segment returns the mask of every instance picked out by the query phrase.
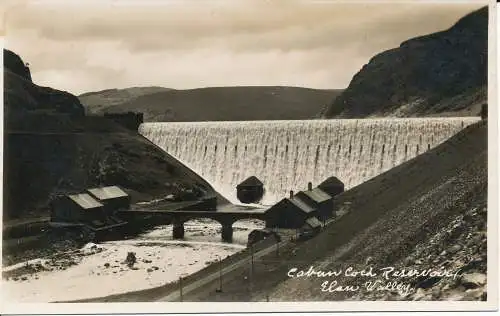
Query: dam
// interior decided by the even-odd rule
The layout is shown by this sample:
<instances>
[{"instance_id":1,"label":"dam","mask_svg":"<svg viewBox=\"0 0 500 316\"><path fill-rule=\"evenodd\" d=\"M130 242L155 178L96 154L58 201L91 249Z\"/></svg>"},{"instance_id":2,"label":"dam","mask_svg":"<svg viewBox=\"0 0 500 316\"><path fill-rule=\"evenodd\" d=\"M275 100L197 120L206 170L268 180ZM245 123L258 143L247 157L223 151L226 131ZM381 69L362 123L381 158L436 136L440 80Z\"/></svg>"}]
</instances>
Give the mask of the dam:
<instances>
[{"instance_id":1,"label":"dam","mask_svg":"<svg viewBox=\"0 0 500 316\"><path fill-rule=\"evenodd\" d=\"M141 134L204 178L220 193L233 203L239 203L236 197L236 185L251 175L263 180L265 192L261 204L270 205L287 196L290 190L296 191L306 189L308 181L316 185L331 176L335 176L344 182L346 190L356 186L440 144L467 126L480 120L480 117L455 117L453 118L399 118L341 119L294 121L168 122L142 123L138 129Z\"/></svg>"}]
</instances>

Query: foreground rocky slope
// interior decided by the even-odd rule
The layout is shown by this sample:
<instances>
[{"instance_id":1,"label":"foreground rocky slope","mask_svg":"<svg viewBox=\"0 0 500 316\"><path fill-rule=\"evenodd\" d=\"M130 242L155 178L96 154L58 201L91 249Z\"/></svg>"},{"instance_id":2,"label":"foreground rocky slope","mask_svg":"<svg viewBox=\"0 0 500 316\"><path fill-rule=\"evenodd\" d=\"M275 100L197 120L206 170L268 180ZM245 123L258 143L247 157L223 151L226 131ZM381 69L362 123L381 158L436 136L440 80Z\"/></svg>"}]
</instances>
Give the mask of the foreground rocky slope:
<instances>
[{"instance_id":1,"label":"foreground rocky slope","mask_svg":"<svg viewBox=\"0 0 500 316\"><path fill-rule=\"evenodd\" d=\"M320 110L338 94L340 90L321 90L293 87L268 87L251 86L247 87L221 87L181 90L158 88L133 88L121 90L106 90L102 92L88 93L79 96L80 100L90 113L138 111L144 112L146 121L228 121L251 120L277 120L310 119L315 117Z\"/></svg>"},{"instance_id":2,"label":"foreground rocky slope","mask_svg":"<svg viewBox=\"0 0 500 316\"><path fill-rule=\"evenodd\" d=\"M404 116L451 115L457 116L478 115L481 105L486 102L487 90L488 8L484 7L462 18L448 30L408 40L402 43L400 47L388 50L373 57L353 78L348 87L324 110L323 115L328 118L335 117Z\"/></svg>"},{"instance_id":3,"label":"foreground rocky slope","mask_svg":"<svg viewBox=\"0 0 500 316\"><path fill-rule=\"evenodd\" d=\"M79 191L90 186L118 184L132 194L133 202L163 197L172 194L184 200L193 200L215 194L209 184L157 147L135 132L127 130L103 118L84 115L84 108L76 97L68 93L50 88L38 86L32 82L29 71L19 56L5 49L4 88L5 111L4 202L4 221L18 218L37 217L48 214L47 206L51 197L58 193Z\"/></svg>"}]
</instances>

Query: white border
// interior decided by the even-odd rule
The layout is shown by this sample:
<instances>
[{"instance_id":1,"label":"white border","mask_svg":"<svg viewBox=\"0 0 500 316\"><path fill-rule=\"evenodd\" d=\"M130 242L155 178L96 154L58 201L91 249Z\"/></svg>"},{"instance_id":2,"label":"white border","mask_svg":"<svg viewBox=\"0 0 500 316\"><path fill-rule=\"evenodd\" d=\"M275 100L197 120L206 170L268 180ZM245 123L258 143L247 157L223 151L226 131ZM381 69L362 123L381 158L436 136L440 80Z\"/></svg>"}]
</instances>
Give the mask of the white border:
<instances>
[{"instance_id":1,"label":"white border","mask_svg":"<svg viewBox=\"0 0 500 316\"><path fill-rule=\"evenodd\" d=\"M500 80L497 70L498 47L497 36L500 32L496 17L499 12L495 1L459 1L424 1L419 2L472 3L489 4L488 73L488 101L489 105L488 154L488 271L488 300L484 302L432 301L382 301L372 302L364 301L342 302L268 302L258 303L242 302L220 303L122 303L48 303L44 304L34 303L18 303L0 302L0 313L5 314L27 313L40 315L45 314L72 313L82 314L91 313L124 313L128 314L161 313L211 313L234 312L258 313L267 312L298 312L393 311L457 311L498 310L498 227L499 223L498 208L499 203L498 184L499 173L498 162L498 148L499 144L498 129L498 106L497 84ZM1 148L0 171L3 175L3 136L0 140ZM3 107L0 113L0 126L3 134ZM4 39L0 37L0 46L4 48ZM0 78L0 83L3 87L3 74ZM416 1L392 1L393 2L418 2ZM0 58L3 72L3 56ZM390 1L372 1L367 2L381 2L386 3ZM3 105L3 92L0 99ZM0 186L3 193L3 180ZM0 194L0 203L4 200ZM0 239L2 233L0 229Z\"/></svg>"}]
</instances>

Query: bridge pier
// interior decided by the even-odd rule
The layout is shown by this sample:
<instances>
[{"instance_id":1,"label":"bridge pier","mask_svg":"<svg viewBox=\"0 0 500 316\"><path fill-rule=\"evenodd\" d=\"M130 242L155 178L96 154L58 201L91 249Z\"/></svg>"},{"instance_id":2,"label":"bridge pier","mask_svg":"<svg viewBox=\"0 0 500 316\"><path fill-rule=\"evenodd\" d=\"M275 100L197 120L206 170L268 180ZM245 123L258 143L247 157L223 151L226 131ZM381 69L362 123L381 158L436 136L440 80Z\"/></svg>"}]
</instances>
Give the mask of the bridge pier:
<instances>
[{"instance_id":1,"label":"bridge pier","mask_svg":"<svg viewBox=\"0 0 500 316\"><path fill-rule=\"evenodd\" d=\"M233 234L233 232L232 223L230 224L222 224L222 232L221 230L222 236L222 240L226 242L232 242Z\"/></svg>"},{"instance_id":2,"label":"bridge pier","mask_svg":"<svg viewBox=\"0 0 500 316\"><path fill-rule=\"evenodd\" d=\"M184 230L184 223L177 221L174 220L173 225L173 239L183 239L185 231Z\"/></svg>"}]
</instances>

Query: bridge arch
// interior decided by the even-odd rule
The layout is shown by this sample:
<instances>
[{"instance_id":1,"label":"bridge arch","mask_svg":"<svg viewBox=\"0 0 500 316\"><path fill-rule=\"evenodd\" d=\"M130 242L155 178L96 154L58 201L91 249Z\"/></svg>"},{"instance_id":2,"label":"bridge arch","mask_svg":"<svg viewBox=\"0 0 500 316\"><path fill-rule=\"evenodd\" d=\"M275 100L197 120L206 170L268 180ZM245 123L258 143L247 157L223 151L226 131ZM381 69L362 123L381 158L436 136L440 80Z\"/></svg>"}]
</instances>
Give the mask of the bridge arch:
<instances>
[{"instance_id":1,"label":"bridge arch","mask_svg":"<svg viewBox=\"0 0 500 316\"><path fill-rule=\"evenodd\" d=\"M176 212L172 214L173 234L173 239L183 239L185 234L185 223L195 220L209 219L218 223L221 227L222 240L228 242L232 242L233 234L233 224L238 221L249 220L254 220L259 219L262 223L264 220L264 213L242 212L235 213L227 212L193 212L187 211L185 212ZM265 227L265 224L261 225Z\"/></svg>"}]
</instances>

